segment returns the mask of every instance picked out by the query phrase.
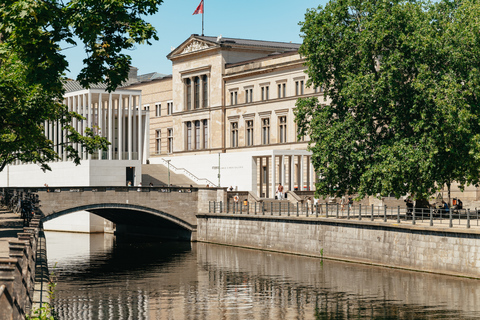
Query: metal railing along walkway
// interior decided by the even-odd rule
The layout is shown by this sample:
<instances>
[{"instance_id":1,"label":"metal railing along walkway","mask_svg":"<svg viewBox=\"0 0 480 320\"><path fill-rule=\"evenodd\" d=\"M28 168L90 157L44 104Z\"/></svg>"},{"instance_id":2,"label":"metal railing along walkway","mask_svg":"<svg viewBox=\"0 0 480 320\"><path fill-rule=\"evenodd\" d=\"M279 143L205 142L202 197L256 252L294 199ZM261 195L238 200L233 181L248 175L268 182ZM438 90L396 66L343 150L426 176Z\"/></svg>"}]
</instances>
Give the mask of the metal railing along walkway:
<instances>
[{"instance_id":1,"label":"metal railing along walkway","mask_svg":"<svg viewBox=\"0 0 480 320\"><path fill-rule=\"evenodd\" d=\"M224 204L223 202L211 201L209 204L209 213L219 213L237 215L250 215L267 216L290 217L325 218L377 222L394 223L398 224L403 223L434 227L441 227L450 228L459 227L468 229L477 227L480 231L480 223L479 210L475 209L446 210L442 209L396 207L358 205L320 204L298 203L294 204L284 201L265 203L236 202Z\"/></svg>"}]
</instances>

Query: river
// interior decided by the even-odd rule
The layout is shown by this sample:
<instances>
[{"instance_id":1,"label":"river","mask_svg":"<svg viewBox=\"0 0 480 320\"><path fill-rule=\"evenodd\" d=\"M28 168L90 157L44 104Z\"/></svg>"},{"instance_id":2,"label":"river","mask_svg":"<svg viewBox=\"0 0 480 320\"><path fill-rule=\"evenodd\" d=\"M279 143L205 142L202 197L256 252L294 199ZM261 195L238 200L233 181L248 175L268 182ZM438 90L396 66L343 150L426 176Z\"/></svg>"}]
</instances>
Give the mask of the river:
<instances>
[{"instance_id":1,"label":"river","mask_svg":"<svg viewBox=\"0 0 480 320\"><path fill-rule=\"evenodd\" d=\"M480 318L480 280L475 280L326 260L224 246L200 243L121 240L109 234L94 235L46 232L48 257L50 269L57 277L56 296L54 305L58 318L64 320L87 319L97 320L106 319L212 320L249 319L471 319Z\"/></svg>"}]
</instances>

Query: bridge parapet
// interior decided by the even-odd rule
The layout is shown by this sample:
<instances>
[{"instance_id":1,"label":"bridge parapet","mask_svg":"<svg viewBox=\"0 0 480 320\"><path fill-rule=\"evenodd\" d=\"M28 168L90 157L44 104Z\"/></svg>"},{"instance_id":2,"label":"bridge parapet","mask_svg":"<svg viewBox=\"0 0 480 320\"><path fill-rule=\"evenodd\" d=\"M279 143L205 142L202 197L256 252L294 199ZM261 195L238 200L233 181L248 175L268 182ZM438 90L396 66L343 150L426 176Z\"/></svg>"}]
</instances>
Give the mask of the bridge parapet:
<instances>
[{"instance_id":1,"label":"bridge parapet","mask_svg":"<svg viewBox=\"0 0 480 320\"><path fill-rule=\"evenodd\" d=\"M160 187L113 187L109 186L89 187L78 187L74 186L72 187L24 188L9 188L10 190L23 191L29 191L37 194L40 202L40 210L46 220L50 216L56 216L63 213L73 212L77 207L81 210L89 210L87 208L103 207L111 205L116 208L120 205L124 208L130 207L135 209L144 208L148 211L165 213L165 217L171 217L171 221L181 221L193 226L197 225L196 214L208 213L208 207L209 201L226 201L226 188L200 188Z\"/></svg>"}]
</instances>

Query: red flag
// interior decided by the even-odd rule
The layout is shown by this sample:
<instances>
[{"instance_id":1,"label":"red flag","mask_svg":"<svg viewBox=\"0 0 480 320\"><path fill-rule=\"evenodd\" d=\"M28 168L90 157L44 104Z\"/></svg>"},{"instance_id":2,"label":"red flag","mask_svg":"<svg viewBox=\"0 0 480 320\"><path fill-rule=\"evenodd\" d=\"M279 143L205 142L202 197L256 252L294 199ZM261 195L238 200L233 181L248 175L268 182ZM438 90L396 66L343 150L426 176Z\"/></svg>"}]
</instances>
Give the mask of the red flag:
<instances>
[{"instance_id":1,"label":"red flag","mask_svg":"<svg viewBox=\"0 0 480 320\"><path fill-rule=\"evenodd\" d=\"M203 14L203 0L201 0L200 4L198 6L192 15L201 14L199 13Z\"/></svg>"}]
</instances>

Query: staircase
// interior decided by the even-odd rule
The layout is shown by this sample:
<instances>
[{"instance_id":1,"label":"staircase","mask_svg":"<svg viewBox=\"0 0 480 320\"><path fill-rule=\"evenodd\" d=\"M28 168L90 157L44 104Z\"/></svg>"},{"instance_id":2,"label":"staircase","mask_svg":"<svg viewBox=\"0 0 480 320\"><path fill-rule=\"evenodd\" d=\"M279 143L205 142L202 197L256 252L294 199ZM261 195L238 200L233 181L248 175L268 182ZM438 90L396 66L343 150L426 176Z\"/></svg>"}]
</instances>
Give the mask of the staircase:
<instances>
[{"instance_id":1,"label":"staircase","mask_svg":"<svg viewBox=\"0 0 480 320\"><path fill-rule=\"evenodd\" d=\"M168 168L161 164L146 164L142 166L142 185L147 186L151 183L155 186L168 186ZM176 173L170 168L170 183L172 186L187 187L191 185L194 187L205 187L205 185L201 185L197 184L186 176L184 174Z\"/></svg>"}]
</instances>

